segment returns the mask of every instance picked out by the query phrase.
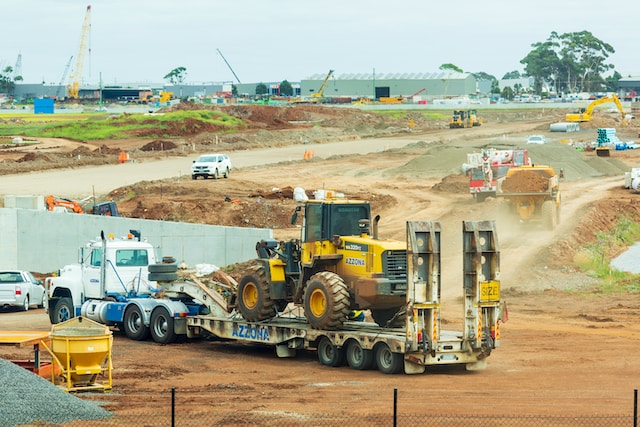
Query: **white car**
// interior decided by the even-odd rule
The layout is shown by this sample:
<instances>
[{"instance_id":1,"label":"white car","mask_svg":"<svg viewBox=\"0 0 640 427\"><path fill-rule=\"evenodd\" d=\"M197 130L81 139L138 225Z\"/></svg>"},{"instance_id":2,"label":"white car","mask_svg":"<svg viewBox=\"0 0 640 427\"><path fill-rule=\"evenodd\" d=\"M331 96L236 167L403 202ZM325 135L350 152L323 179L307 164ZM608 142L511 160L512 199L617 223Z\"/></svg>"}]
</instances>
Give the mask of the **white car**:
<instances>
[{"instance_id":1,"label":"white car","mask_svg":"<svg viewBox=\"0 0 640 427\"><path fill-rule=\"evenodd\" d=\"M227 154L212 153L214 154L205 154L201 155L195 160L193 162L191 170L192 179L196 180L199 176L205 179L209 177L216 179L222 176L227 179L233 166L232 165L230 159Z\"/></svg>"},{"instance_id":2,"label":"white car","mask_svg":"<svg viewBox=\"0 0 640 427\"><path fill-rule=\"evenodd\" d=\"M530 135L527 140L527 144L545 144L546 142L546 140L544 136L542 135Z\"/></svg>"},{"instance_id":3,"label":"white car","mask_svg":"<svg viewBox=\"0 0 640 427\"><path fill-rule=\"evenodd\" d=\"M46 294L43 286L43 282L36 279L30 272L22 270L0 270L0 307L20 307L23 311L27 311L31 306L44 307L46 302Z\"/></svg>"}]
</instances>

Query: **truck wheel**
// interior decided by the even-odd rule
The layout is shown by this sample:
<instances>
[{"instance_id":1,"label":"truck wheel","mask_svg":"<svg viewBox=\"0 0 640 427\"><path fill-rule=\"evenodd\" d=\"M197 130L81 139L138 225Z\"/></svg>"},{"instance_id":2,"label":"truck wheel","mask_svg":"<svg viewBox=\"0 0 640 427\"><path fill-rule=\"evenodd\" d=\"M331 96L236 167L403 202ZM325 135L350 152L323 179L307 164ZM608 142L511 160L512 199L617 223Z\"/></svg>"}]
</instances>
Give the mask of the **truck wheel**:
<instances>
[{"instance_id":1,"label":"truck wheel","mask_svg":"<svg viewBox=\"0 0 640 427\"><path fill-rule=\"evenodd\" d=\"M394 353L386 343L379 343L374 350L375 352L375 360L379 371L386 374L397 374L402 372L404 365L403 355L399 353Z\"/></svg>"},{"instance_id":2,"label":"truck wheel","mask_svg":"<svg viewBox=\"0 0 640 427\"><path fill-rule=\"evenodd\" d=\"M340 276L334 273L325 271L316 274L310 278L305 289L304 296L304 311L308 322L314 329L336 329L340 327L347 318L350 310L349 293L346 285Z\"/></svg>"},{"instance_id":3,"label":"truck wheel","mask_svg":"<svg viewBox=\"0 0 640 427\"><path fill-rule=\"evenodd\" d=\"M52 324L57 324L68 320L74 317L73 304L71 298L59 298L54 307L50 312L50 320Z\"/></svg>"},{"instance_id":4,"label":"truck wheel","mask_svg":"<svg viewBox=\"0 0 640 427\"><path fill-rule=\"evenodd\" d=\"M276 316L276 308L274 302L270 297L270 284L267 279L264 267L259 267L254 274L248 275L242 278L238 288L238 307L240 312L245 319L250 322L265 320Z\"/></svg>"},{"instance_id":5,"label":"truck wheel","mask_svg":"<svg viewBox=\"0 0 640 427\"><path fill-rule=\"evenodd\" d=\"M219 173L218 169L215 169L215 170L212 176L214 180L215 179L219 179Z\"/></svg>"},{"instance_id":6,"label":"truck wheel","mask_svg":"<svg viewBox=\"0 0 640 427\"><path fill-rule=\"evenodd\" d=\"M370 369L374 365L375 361L373 351L362 348L361 344L355 340L350 340L347 345L345 354L347 363L352 369L361 370L365 370Z\"/></svg>"},{"instance_id":7,"label":"truck wheel","mask_svg":"<svg viewBox=\"0 0 640 427\"><path fill-rule=\"evenodd\" d=\"M161 263L159 264L149 264L148 269L149 273L173 273L177 272L177 266L175 263L167 264Z\"/></svg>"},{"instance_id":8,"label":"truck wheel","mask_svg":"<svg viewBox=\"0 0 640 427\"><path fill-rule=\"evenodd\" d=\"M228 178L230 173L229 168L226 168L225 173L224 171L223 176L225 179Z\"/></svg>"},{"instance_id":9,"label":"truck wheel","mask_svg":"<svg viewBox=\"0 0 640 427\"><path fill-rule=\"evenodd\" d=\"M341 348L336 347L327 337L322 337L319 342L317 348L318 357L319 361L322 365L335 367L343 365L344 354Z\"/></svg>"},{"instance_id":10,"label":"truck wheel","mask_svg":"<svg viewBox=\"0 0 640 427\"><path fill-rule=\"evenodd\" d=\"M192 180L196 180L197 179L197 175L192 175Z\"/></svg>"},{"instance_id":11,"label":"truck wheel","mask_svg":"<svg viewBox=\"0 0 640 427\"><path fill-rule=\"evenodd\" d=\"M548 200L543 202L541 210L543 220L546 226L550 230L554 230L556 226L556 207L554 201Z\"/></svg>"},{"instance_id":12,"label":"truck wheel","mask_svg":"<svg viewBox=\"0 0 640 427\"><path fill-rule=\"evenodd\" d=\"M406 313L401 308L393 309L370 309L374 321L381 327L400 327L404 326L406 319Z\"/></svg>"},{"instance_id":13,"label":"truck wheel","mask_svg":"<svg viewBox=\"0 0 640 427\"><path fill-rule=\"evenodd\" d=\"M152 312L150 324L151 335L155 343L166 344L173 343L176 339L176 335L174 331L174 320L173 318L165 307L158 307Z\"/></svg>"},{"instance_id":14,"label":"truck wheel","mask_svg":"<svg viewBox=\"0 0 640 427\"><path fill-rule=\"evenodd\" d=\"M124 316L124 330L127 337L133 340L140 341L145 340L149 334L149 329L144 324L142 313L139 307L135 305L130 305L126 310Z\"/></svg>"},{"instance_id":15,"label":"truck wheel","mask_svg":"<svg viewBox=\"0 0 640 427\"><path fill-rule=\"evenodd\" d=\"M44 308L47 302L47 296L45 291L42 296L41 300L37 307L40 308Z\"/></svg>"}]
</instances>

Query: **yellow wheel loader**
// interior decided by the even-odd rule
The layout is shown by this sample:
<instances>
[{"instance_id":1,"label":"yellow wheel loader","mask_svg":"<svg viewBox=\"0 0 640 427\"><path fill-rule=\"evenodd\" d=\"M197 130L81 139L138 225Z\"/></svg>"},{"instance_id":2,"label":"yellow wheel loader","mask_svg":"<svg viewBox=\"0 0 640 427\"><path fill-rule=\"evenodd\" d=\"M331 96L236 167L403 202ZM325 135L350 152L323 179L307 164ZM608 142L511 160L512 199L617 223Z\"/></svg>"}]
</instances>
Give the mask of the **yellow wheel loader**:
<instances>
[{"instance_id":1,"label":"yellow wheel loader","mask_svg":"<svg viewBox=\"0 0 640 427\"><path fill-rule=\"evenodd\" d=\"M407 285L407 242L379 239L377 235L378 216L372 219L369 202L332 197L335 192L329 191L323 200L309 200L297 207L292 217L292 224L296 223L299 212L305 213L300 238L284 242L272 240L261 240L256 246L258 257L252 271L240 280L236 298L237 307L247 321L261 321L273 317L290 303L303 307L306 319L311 326L317 329L337 329L348 319L350 311L369 309L374 320L381 326L394 326L404 323Z\"/></svg>"}]
</instances>

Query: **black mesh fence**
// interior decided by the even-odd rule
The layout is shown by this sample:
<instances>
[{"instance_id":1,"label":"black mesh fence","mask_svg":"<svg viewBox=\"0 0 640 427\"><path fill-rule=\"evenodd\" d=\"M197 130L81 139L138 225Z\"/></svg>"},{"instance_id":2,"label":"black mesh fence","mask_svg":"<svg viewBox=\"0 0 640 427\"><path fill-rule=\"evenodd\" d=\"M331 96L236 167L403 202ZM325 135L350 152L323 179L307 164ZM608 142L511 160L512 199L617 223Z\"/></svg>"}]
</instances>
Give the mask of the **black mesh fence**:
<instances>
[{"instance_id":1,"label":"black mesh fence","mask_svg":"<svg viewBox=\"0 0 640 427\"><path fill-rule=\"evenodd\" d=\"M446 408L441 408L435 413L404 413L401 408L403 402L398 402L396 389L386 408L373 408L362 402L347 411L344 406L336 404L336 410L331 413L307 412L303 406L292 409L291 404L283 401L277 410L258 403L253 409L237 411L227 403L219 403L213 399L209 402L203 402L201 393L170 389L166 394L149 396L146 405L129 405L122 403L114 407L106 402L105 408L111 412L111 416L97 420L79 420L63 424L67 426L201 426L303 426L307 427L320 426L389 426L478 427L492 426L553 427L557 426L594 427L638 427L637 389L629 395L629 413L553 415L539 414L518 415L503 413L496 409L494 414L446 414ZM93 394L90 399L100 404L99 394ZM52 425L45 422L36 422L35 425ZM496 408L500 408L500 402L496 401ZM554 413L563 412L556 407ZM575 396L576 401L580 401L580 396ZM570 407L572 402L566 402Z\"/></svg>"}]
</instances>

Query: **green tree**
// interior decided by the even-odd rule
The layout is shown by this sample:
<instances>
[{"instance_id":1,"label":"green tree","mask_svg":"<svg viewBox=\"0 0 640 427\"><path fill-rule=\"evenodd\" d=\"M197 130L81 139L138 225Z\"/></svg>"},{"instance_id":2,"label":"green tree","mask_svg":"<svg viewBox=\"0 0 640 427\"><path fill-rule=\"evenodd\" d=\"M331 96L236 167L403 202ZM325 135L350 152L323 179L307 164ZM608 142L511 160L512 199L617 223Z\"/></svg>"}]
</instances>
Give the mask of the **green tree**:
<instances>
[{"instance_id":1,"label":"green tree","mask_svg":"<svg viewBox=\"0 0 640 427\"><path fill-rule=\"evenodd\" d=\"M502 78L503 80L512 79L518 79L522 77L521 73L519 71L515 70L505 74Z\"/></svg>"},{"instance_id":2,"label":"green tree","mask_svg":"<svg viewBox=\"0 0 640 427\"><path fill-rule=\"evenodd\" d=\"M293 88L290 83L286 80L283 80L280 84L280 94L286 96L292 96L293 94Z\"/></svg>"},{"instance_id":3,"label":"green tree","mask_svg":"<svg viewBox=\"0 0 640 427\"><path fill-rule=\"evenodd\" d=\"M605 83L606 91L611 92L616 92L618 88L618 82L622 77L622 75L616 71L614 71L613 75L609 76L610 77L605 78Z\"/></svg>"},{"instance_id":4,"label":"green tree","mask_svg":"<svg viewBox=\"0 0 640 427\"><path fill-rule=\"evenodd\" d=\"M520 62L525 65L525 72L534 78L534 86L537 91L541 90L543 81L550 82L555 88L556 92L563 92L602 91L607 84L602 77L603 73L615 67L607 62L609 55L616 52L612 46L597 38L587 31L560 34L553 32L546 41L532 44L533 50L524 58Z\"/></svg>"},{"instance_id":5,"label":"green tree","mask_svg":"<svg viewBox=\"0 0 640 427\"><path fill-rule=\"evenodd\" d=\"M177 67L164 76L163 79L167 80L172 84L181 84L185 79L187 74L186 69L185 67Z\"/></svg>"},{"instance_id":6,"label":"green tree","mask_svg":"<svg viewBox=\"0 0 640 427\"><path fill-rule=\"evenodd\" d=\"M234 84L232 84L232 95L233 97L237 97L238 95L238 89L236 85Z\"/></svg>"},{"instance_id":7,"label":"green tree","mask_svg":"<svg viewBox=\"0 0 640 427\"><path fill-rule=\"evenodd\" d=\"M267 93L267 87L264 83L260 83L256 85L255 91L256 95L263 95Z\"/></svg>"},{"instance_id":8,"label":"green tree","mask_svg":"<svg viewBox=\"0 0 640 427\"><path fill-rule=\"evenodd\" d=\"M500 94L500 92L499 83L497 79L493 79L490 93L495 94Z\"/></svg>"},{"instance_id":9,"label":"green tree","mask_svg":"<svg viewBox=\"0 0 640 427\"><path fill-rule=\"evenodd\" d=\"M513 100L514 96L514 92L512 88L510 86L506 86L502 89L501 96L503 98L509 100Z\"/></svg>"},{"instance_id":10,"label":"green tree","mask_svg":"<svg viewBox=\"0 0 640 427\"><path fill-rule=\"evenodd\" d=\"M450 63L445 63L447 64L442 64L439 68L439 70L444 71L453 71L459 73L463 73L463 70L455 65Z\"/></svg>"},{"instance_id":11,"label":"green tree","mask_svg":"<svg viewBox=\"0 0 640 427\"><path fill-rule=\"evenodd\" d=\"M14 71L12 66L6 66L0 73L0 92L5 92L11 95L13 95L15 88L15 81L23 81L22 76L13 76Z\"/></svg>"}]
</instances>

